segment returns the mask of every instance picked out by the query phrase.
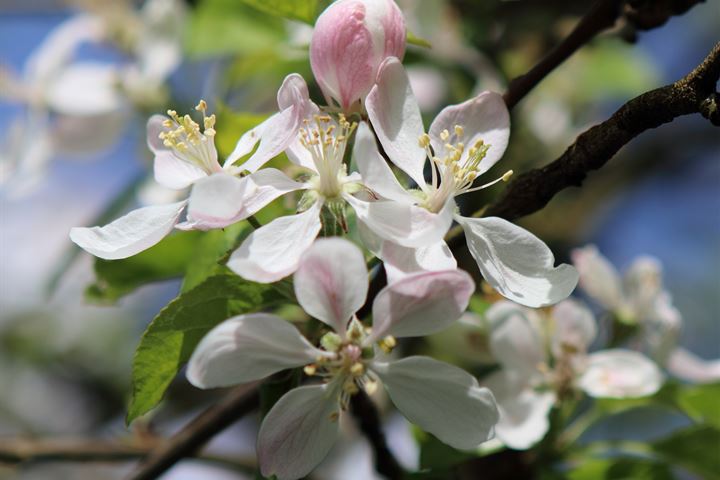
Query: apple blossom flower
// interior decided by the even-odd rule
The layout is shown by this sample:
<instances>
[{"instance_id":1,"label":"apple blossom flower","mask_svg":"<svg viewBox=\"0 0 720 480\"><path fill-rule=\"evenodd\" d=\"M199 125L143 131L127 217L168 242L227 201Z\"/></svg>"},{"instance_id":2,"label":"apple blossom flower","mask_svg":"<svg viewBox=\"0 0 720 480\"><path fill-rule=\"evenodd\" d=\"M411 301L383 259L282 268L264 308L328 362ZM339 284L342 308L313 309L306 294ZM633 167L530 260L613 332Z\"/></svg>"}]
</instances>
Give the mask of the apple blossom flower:
<instances>
[{"instance_id":1,"label":"apple blossom flower","mask_svg":"<svg viewBox=\"0 0 720 480\"><path fill-rule=\"evenodd\" d=\"M302 255L310 246L322 228L322 210L327 211L344 229L346 204L353 209L358 219L377 236L408 247L419 247L440 241L452 222L451 207L434 212L407 202L399 202L389 199L367 201L359 196L367 191L364 180L357 172L348 173L344 159L348 142L358 126L341 114L335 117L324 113L309 98L307 86L297 74L294 78L297 87L292 95L278 97L280 108L296 108L301 115L298 128L297 118L289 122L280 114L242 136L225 163L225 170L251 172L241 179L221 172L197 182L191 193L188 209L188 220L181 228L220 228L245 218L281 195L296 191L305 192L298 204L298 213L277 218L251 233L229 259L227 266L241 276L249 280L264 283L276 281L293 273ZM306 180L297 182L275 168L259 168L272 157L262 154L266 144L275 145L273 156L284 146L289 159L310 173ZM365 124L360 124L353 154L356 158L362 158L365 140L369 133ZM260 145L249 159L238 165L237 161L252 151L258 141ZM382 157L361 160L365 163L380 162L387 167ZM279 124L285 120L290 126Z\"/></svg>"},{"instance_id":2,"label":"apple blossom flower","mask_svg":"<svg viewBox=\"0 0 720 480\"><path fill-rule=\"evenodd\" d=\"M579 302L569 299L559 303L545 316L542 311L529 309L507 301L497 302L485 313L491 325L490 347L502 370L490 375L483 383L490 388L497 400L501 416L496 428L497 437L507 446L514 449L527 449L544 437L549 427L548 414L558 400L574 396L577 388L595 398L633 398L651 395L659 389L663 381L662 374L654 362L638 352L621 349L601 350L590 354L586 353L597 334L595 319L591 312Z\"/></svg>"},{"instance_id":3,"label":"apple blossom flower","mask_svg":"<svg viewBox=\"0 0 720 480\"><path fill-rule=\"evenodd\" d=\"M201 100L196 108L203 116L202 127L188 115L180 116L174 111L168 111L168 117L157 115L150 118L147 125L147 136L148 146L155 155L154 164L154 176L157 183L172 189L183 189L213 174L220 172L237 173L231 161L220 166L214 141L215 133L215 116L206 114L207 104ZM119 259L134 255L156 244L173 230L187 206L188 199L169 204L139 208L103 227L73 228L70 233L71 240L90 253L103 259ZM263 162L281 153L295 136L285 130L296 128L304 112L296 104L291 104L256 128L262 129L267 125L286 133L271 137L272 141L264 142L247 161L253 162L260 156ZM257 196L268 201L256 205L248 201L244 206L245 216L234 221L250 216L267 203L278 196L276 188L270 194L270 199L262 187L263 178L255 177L254 182L246 181L242 186L253 192L259 192ZM299 94L294 90L305 87L304 81L298 82L299 75L288 75L277 94L279 99ZM201 227L190 221L177 227L188 229ZM268 171L269 176L278 171ZM188 214L192 213L192 206Z\"/></svg>"},{"instance_id":4,"label":"apple blossom flower","mask_svg":"<svg viewBox=\"0 0 720 480\"><path fill-rule=\"evenodd\" d=\"M640 327L641 340L647 353L676 377L693 382L711 382L720 380L720 359L709 361L700 358L690 351L678 346L678 339L683 322L682 314L673 306L671 296L663 287L661 262L653 257L641 256L635 259L625 273L622 279L620 273L598 250L594 245L589 245L572 251L572 258L580 276L579 284L586 294L602 307L611 312L622 322Z\"/></svg>"},{"instance_id":5,"label":"apple blossom flower","mask_svg":"<svg viewBox=\"0 0 720 480\"><path fill-rule=\"evenodd\" d=\"M368 130L359 129L357 141L364 149L355 156L364 182L381 197L412 205L418 205L432 212L455 210L454 197L488 187L511 176L511 170L498 179L476 187L474 181L500 159L507 145L509 136L509 114L500 94L485 92L461 104L447 107L437 115L427 134L424 130L419 109L406 73L398 59L390 58L381 67L376 84L368 95L366 103L369 118L380 142L392 162L407 174L418 186L417 190L407 191L401 186L388 166L383 163L374 140ZM464 229L469 249L486 280L505 297L527 306L537 307L556 303L570 295L577 282L577 273L573 267L565 264L555 267L553 254L541 240L525 230L501 218L469 218L455 213L454 218ZM412 271L454 268L457 263L443 240L433 245L411 248L365 235L366 242L384 262L389 278L395 278ZM427 160L430 164L431 182L426 182L423 171Z\"/></svg>"},{"instance_id":6,"label":"apple blossom flower","mask_svg":"<svg viewBox=\"0 0 720 480\"><path fill-rule=\"evenodd\" d=\"M406 35L405 22L401 11L393 0L340 0L331 4L317 19L310 46L310 60L313 73L329 104L332 99L336 100L344 111L348 113L357 109L374 84L380 64L388 57L397 57L402 59L405 51Z\"/></svg>"},{"instance_id":7,"label":"apple blossom flower","mask_svg":"<svg viewBox=\"0 0 720 480\"><path fill-rule=\"evenodd\" d=\"M377 352L389 352L396 344L396 337L421 336L439 331L461 316L474 289L473 280L463 271L422 272L388 285L378 294L372 306L373 326L365 329L354 314L364 303L368 291L367 270L362 251L349 241L339 238L318 239L303 256L294 278L296 298L305 311L331 328L320 340L320 347L315 347L289 322L270 314L247 314L232 318L215 327L200 341L189 362L187 374L189 382L200 388L213 388L258 380L284 369L305 366L304 372L312 378L323 378L323 383L300 386L285 394L268 413L260 428L257 451L261 471L264 476L276 475L279 480L297 479L307 475L327 454L338 438L338 416L348 408L350 398L362 389L371 394L381 382L394 404L409 420L455 448L471 449L490 438L498 415L489 390L479 387L475 378L458 368L423 356L392 360Z\"/></svg>"}]
</instances>

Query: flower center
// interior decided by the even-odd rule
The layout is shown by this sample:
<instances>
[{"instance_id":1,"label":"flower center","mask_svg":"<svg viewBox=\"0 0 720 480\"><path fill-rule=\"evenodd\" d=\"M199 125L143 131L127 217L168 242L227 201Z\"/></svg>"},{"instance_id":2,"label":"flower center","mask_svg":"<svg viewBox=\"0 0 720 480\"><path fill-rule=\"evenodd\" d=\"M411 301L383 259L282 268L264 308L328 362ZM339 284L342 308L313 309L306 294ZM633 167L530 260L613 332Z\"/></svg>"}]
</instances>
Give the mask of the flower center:
<instances>
[{"instance_id":1,"label":"flower center","mask_svg":"<svg viewBox=\"0 0 720 480\"><path fill-rule=\"evenodd\" d=\"M477 140L469 149L463 141L464 129L461 125L454 125L455 143L450 143L450 132L444 129L440 134L440 139L445 143L442 151L433 152L431 148L431 140L428 134L424 134L419 137L419 145L426 150L431 166L432 177L430 186L425 192L425 200L422 205L430 211L439 212L443 207L449 198L489 187L501 181L508 181L513 173L511 169L501 177L489 183L476 187L472 186L477 177L481 174L480 163L486 156L491 147L481 139Z\"/></svg>"},{"instance_id":2,"label":"flower center","mask_svg":"<svg viewBox=\"0 0 720 480\"><path fill-rule=\"evenodd\" d=\"M306 148L311 155L317 173L311 180L313 190L326 199L333 199L340 195L347 180L347 170L343 161L348 141L352 133L357 126L356 122L350 123L343 114L340 114L337 122L328 115L315 115L312 121L308 119L303 120L304 125L299 132L300 143Z\"/></svg>"},{"instance_id":3,"label":"flower center","mask_svg":"<svg viewBox=\"0 0 720 480\"><path fill-rule=\"evenodd\" d=\"M309 376L318 376L324 378L327 383L336 382L339 387L340 404L342 409L346 410L349 405L350 398L362 389L372 395L377 389L379 378L368 368L368 364L374 356L373 347L362 344L369 333L357 319L353 319L344 338L334 332L330 332L324 335L320 342L322 349L328 352L328 356L319 356L315 363L305 366L304 373ZM397 345L394 337L388 336L378 342L378 347L388 354Z\"/></svg>"},{"instance_id":4,"label":"flower center","mask_svg":"<svg viewBox=\"0 0 720 480\"><path fill-rule=\"evenodd\" d=\"M214 128L216 119L214 115L206 116L207 105L205 101L201 100L195 109L203 114L203 129L187 114L181 117L173 110L166 111L169 117L162 123L166 130L160 133L159 137L163 142L164 146L172 150L177 157L202 169L209 174L221 170L217 160L217 153L214 146L214 139L216 132Z\"/></svg>"}]
</instances>

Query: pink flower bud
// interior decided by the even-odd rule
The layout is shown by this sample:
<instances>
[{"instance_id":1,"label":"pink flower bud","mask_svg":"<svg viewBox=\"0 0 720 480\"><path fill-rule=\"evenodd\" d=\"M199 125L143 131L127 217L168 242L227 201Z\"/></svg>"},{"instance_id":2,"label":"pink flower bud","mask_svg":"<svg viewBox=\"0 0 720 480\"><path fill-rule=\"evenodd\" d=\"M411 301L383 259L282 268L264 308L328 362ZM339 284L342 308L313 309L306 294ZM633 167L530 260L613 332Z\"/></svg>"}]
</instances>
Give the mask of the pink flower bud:
<instances>
[{"instance_id":1,"label":"pink flower bud","mask_svg":"<svg viewBox=\"0 0 720 480\"><path fill-rule=\"evenodd\" d=\"M317 20L310 47L310 59L313 72L327 99L334 98L347 113L356 102L363 100L374 84L380 64L388 57L393 56L402 59L405 49L406 36L403 14L393 0L339 0L327 8Z\"/></svg>"}]
</instances>

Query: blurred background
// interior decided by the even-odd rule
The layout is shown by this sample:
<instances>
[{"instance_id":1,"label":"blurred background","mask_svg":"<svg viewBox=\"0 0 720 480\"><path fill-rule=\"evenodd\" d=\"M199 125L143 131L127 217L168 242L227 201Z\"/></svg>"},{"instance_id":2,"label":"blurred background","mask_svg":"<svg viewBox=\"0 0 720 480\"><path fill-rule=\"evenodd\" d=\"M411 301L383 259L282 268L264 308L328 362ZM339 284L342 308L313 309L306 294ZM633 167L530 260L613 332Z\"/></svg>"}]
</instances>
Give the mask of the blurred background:
<instances>
[{"instance_id":1,"label":"blurred background","mask_svg":"<svg viewBox=\"0 0 720 480\"><path fill-rule=\"evenodd\" d=\"M286 74L296 71L312 81L306 50L312 30L305 24L277 19L231 0L150 0L144 2L23 0L0 0L0 442L26 438L111 438L172 433L219 394L195 391L179 378L149 424L144 422L129 433L123 422L129 389L132 354L146 325L178 291L180 281L171 279L142 287L111 305L112 294L98 295L91 257L74 249L67 236L70 227L102 224L139 204L171 201L173 193L160 190L148 181L152 157L145 145L145 121L150 114L172 108L184 113L204 97L218 115L219 151L227 156L238 136L263 114L273 112L275 91ZM600 171L591 174L583 188L564 191L543 210L519 222L549 243L559 260L568 261L569 249L593 242L621 271L639 254L652 254L663 262L665 283L685 321L680 343L704 358L720 357L720 135L706 120L695 114L639 136ZM627 42L617 30L599 37L551 74L514 109L510 149L498 168L498 175L511 168L518 172L553 161L584 129L607 118L616 108L640 93L677 80L697 66L718 39L720 1L708 0L659 28L639 34L635 43ZM483 89L503 91L508 79L523 73L564 36L591 4L589 0L540 2L400 0L410 31L433 44L431 49L410 46L405 60L427 121L443 106L460 101ZM163 478L252 479L244 472L252 461L256 419L247 418L214 440L207 452L214 461L186 461ZM121 478L133 467L132 461L92 464L46 462L4 467L0 457L0 478L44 479ZM368 448L358 436L349 436L313 478L373 478ZM417 450L405 421L391 416L387 423L391 444L404 464L417 466ZM627 419L599 427L610 431L622 425L641 438L660 434L671 419L657 422L651 413L628 424ZM472 211L489 202L502 186L465 200L463 210Z\"/></svg>"}]
</instances>

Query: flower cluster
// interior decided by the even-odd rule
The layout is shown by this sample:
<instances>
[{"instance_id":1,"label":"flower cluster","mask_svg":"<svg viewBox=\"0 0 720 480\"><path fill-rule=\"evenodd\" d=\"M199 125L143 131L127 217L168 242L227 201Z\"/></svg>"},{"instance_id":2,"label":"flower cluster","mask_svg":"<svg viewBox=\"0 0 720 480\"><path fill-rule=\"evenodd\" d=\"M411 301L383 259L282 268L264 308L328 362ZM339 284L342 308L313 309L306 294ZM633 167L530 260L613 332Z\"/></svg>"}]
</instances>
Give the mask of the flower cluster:
<instances>
[{"instance_id":1,"label":"flower cluster","mask_svg":"<svg viewBox=\"0 0 720 480\"><path fill-rule=\"evenodd\" d=\"M240 137L232 153L222 162L215 145L216 129L223 128L201 100L193 117L170 110L147 121L147 143L154 156L154 177L158 184L187 194L182 202L142 207L102 227L71 229L71 240L87 251L103 259L123 259L150 248L174 230L217 230L249 218L283 195L295 201L293 211L256 228L229 257L227 267L249 282L273 283L291 276L297 301L306 313L331 329L321 335L304 337L300 328L270 313L251 313L232 318L213 329L199 344L188 365L188 380L202 389L255 381L282 370L303 367L303 384L285 394L264 418L258 438L258 456L263 475L292 480L306 475L326 456L337 436L339 417L360 390L372 394L381 384L394 404L409 420L455 448L470 449L491 438L496 424L502 440L511 445L506 416L499 418L493 394L465 370L422 356L397 359L389 355L401 338L430 335L454 323L463 314L476 287L468 274L461 270L444 239L454 221L460 225L482 276L497 292L515 303L497 305L493 345L503 370L488 382L499 395L539 396L545 407L577 385L596 396L596 382L604 385L604 394L648 394L660 380L652 364L611 352L584 356L593 335L584 330L592 327L558 320L558 336L552 347L553 360L546 356L542 321L525 321L527 307L545 307L563 301L574 289L579 278L574 266L556 265L553 254L540 238L501 218L462 216L455 198L509 180L512 170L484 184L478 179L502 158L509 141L510 115L500 94L486 91L465 102L444 108L425 131L417 101L401 61L406 46L403 14L392 0L339 0L318 18L310 50L311 67L329 105L320 106L311 99L306 81L298 74L288 75L277 92L278 111ZM356 315L368 296L366 256L355 243L360 243L383 264L389 284L373 298L371 321ZM627 360L645 369L639 375L654 381L637 387L632 378L614 376L614 363ZM267 162L284 153L294 168L267 168ZM567 312L575 304L560 304L555 312ZM513 408L500 402L501 413Z\"/></svg>"}]
</instances>

